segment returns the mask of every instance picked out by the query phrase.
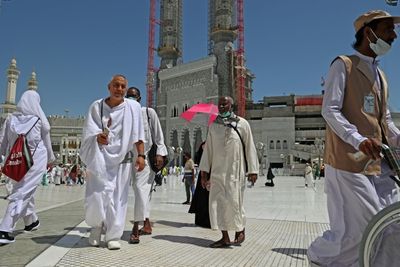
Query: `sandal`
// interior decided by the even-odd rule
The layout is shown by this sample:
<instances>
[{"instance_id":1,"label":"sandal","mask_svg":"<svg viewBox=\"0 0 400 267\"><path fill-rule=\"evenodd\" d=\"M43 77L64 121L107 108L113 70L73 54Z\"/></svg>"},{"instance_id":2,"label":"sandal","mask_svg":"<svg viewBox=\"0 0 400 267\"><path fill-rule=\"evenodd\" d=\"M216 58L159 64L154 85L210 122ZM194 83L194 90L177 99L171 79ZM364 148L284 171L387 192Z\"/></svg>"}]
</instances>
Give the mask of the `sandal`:
<instances>
[{"instance_id":1,"label":"sandal","mask_svg":"<svg viewBox=\"0 0 400 267\"><path fill-rule=\"evenodd\" d=\"M212 248L227 248L231 246L231 243L230 242L226 243L224 240L225 239L220 239L222 240L219 240L210 244L209 247Z\"/></svg>"},{"instance_id":2,"label":"sandal","mask_svg":"<svg viewBox=\"0 0 400 267\"><path fill-rule=\"evenodd\" d=\"M241 230L243 231L237 232L235 234L235 238L233 244L235 246L240 246L245 240L245 229Z\"/></svg>"},{"instance_id":3,"label":"sandal","mask_svg":"<svg viewBox=\"0 0 400 267\"><path fill-rule=\"evenodd\" d=\"M141 228L138 233L140 235L151 235L152 233L151 229L150 231L143 230L145 229L143 228Z\"/></svg>"},{"instance_id":4,"label":"sandal","mask_svg":"<svg viewBox=\"0 0 400 267\"><path fill-rule=\"evenodd\" d=\"M130 235L129 243L132 244L138 244L140 241L139 237L139 233L138 232L136 228L135 232L133 229Z\"/></svg>"},{"instance_id":5,"label":"sandal","mask_svg":"<svg viewBox=\"0 0 400 267\"><path fill-rule=\"evenodd\" d=\"M130 238L129 243L132 244L139 244L140 241L139 236L132 233L130 236Z\"/></svg>"}]
</instances>

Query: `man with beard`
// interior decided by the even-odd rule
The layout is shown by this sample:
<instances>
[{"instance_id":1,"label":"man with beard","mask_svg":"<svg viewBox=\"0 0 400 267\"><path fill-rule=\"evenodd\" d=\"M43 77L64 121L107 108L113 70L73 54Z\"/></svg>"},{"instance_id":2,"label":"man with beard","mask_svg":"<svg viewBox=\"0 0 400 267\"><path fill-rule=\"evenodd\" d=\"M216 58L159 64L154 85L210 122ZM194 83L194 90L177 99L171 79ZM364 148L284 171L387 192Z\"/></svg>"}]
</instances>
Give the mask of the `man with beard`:
<instances>
[{"instance_id":1,"label":"man with beard","mask_svg":"<svg viewBox=\"0 0 400 267\"><path fill-rule=\"evenodd\" d=\"M221 96L218 102L219 115L215 121L210 127L207 137L200 165L200 170L202 171L201 180L202 187L206 188L209 179L210 185L209 208L211 228L221 230L223 238L209 245L213 248L220 248L227 247L231 245L240 245L245 239L245 217L243 203L244 190L246 186L246 175L248 176L248 180L255 184L259 170L259 164L250 126L246 120L234 114L232 110L233 100L230 96ZM228 231L236 231L234 242L231 243Z\"/></svg>"}]
</instances>

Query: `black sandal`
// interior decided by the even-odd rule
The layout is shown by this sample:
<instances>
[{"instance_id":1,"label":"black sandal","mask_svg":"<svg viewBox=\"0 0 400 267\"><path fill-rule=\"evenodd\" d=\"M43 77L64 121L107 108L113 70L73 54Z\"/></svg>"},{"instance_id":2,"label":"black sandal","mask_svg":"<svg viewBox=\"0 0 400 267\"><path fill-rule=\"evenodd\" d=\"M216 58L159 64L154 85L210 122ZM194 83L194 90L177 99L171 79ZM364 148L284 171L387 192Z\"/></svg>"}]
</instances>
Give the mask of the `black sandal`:
<instances>
[{"instance_id":1,"label":"black sandal","mask_svg":"<svg viewBox=\"0 0 400 267\"><path fill-rule=\"evenodd\" d=\"M140 241L139 236L139 231L137 229L133 228L131 233L130 236L129 243L132 244L139 244Z\"/></svg>"},{"instance_id":2,"label":"black sandal","mask_svg":"<svg viewBox=\"0 0 400 267\"><path fill-rule=\"evenodd\" d=\"M131 233L129 241L130 244L139 244L140 240L139 237L140 236L133 233Z\"/></svg>"},{"instance_id":3,"label":"black sandal","mask_svg":"<svg viewBox=\"0 0 400 267\"><path fill-rule=\"evenodd\" d=\"M233 244L235 246L240 246L245 240L245 229L241 230L243 231L237 232L235 234L235 238Z\"/></svg>"},{"instance_id":4,"label":"black sandal","mask_svg":"<svg viewBox=\"0 0 400 267\"><path fill-rule=\"evenodd\" d=\"M209 247L212 248L227 248L231 246L231 242L226 243L224 240L225 239L221 239L217 241L210 244Z\"/></svg>"}]
</instances>

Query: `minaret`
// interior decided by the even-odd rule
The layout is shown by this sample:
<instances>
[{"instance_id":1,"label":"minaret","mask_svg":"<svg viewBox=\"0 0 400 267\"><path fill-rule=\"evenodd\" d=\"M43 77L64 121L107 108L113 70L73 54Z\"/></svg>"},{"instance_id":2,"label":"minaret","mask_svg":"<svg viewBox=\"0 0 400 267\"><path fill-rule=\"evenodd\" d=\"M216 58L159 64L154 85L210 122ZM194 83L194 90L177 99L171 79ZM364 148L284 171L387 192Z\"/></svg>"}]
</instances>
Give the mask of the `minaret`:
<instances>
[{"instance_id":1,"label":"minaret","mask_svg":"<svg viewBox=\"0 0 400 267\"><path fill-rule=\"evenodd\" d=\"M32 71L30 80L28 82L28 90L32 90L37 91L38 87L38 83L36 77L36 73L33 71Z\"/></svg>"},{"instance_id":2,"label":"minaret","mask_svg":"<svg viewBox=\"0 0 400 267\"><path fill-rule=\"evenodd\" d=\"M160 21L159 38L158 55L161 59L160 66L160 70L175 67L182 58L182 28L183 6L183 0L160 0ZM161 125L166 130L167 98L166 90L159 90L159 85L158 81L156 86L157 90L156 92L157 110Z\"/></svg>"},{"instance_id":3,"label":"minaret","mask_svg":"<svg viewBox=\"0 0 400 267\"><path fill-rule=\"evenodd\" d=\"M7 89L5 102L2 106L2 112L1 117L5 117L10 113L14 112L16 109L16 102L15 104L16 92L17 83L19 76L20 72L17 68L17 63L15 58L12 58L9 68L7 70Z\"/></svg>"},{"instance_id":4,"label":"minaret","mask_svg":"<svg viewBox=\"0 0 400 267\"><path fill-rule=\"evenodd\" d=\"M233 83L234 75L233 76L234 49L233 44L237 36L236 30L237 30L235 19L236 14L235 9L235 0L209 0L209 51L215 55L217 59L217 67L216 69L219 83L218 87L218 95L228 95L234 97L234 81Z\"/></svg>"},{"instance_id":5,"label":"minaret","mask_svg":"<svg viewBox=\"0 0 400 267\"><path fill-rule=\"evenodd\" d=\"M182 32L183 0L161 0L160 11L160 31L158 53L159 57L161 58L160 69L170 68L177 65L180 58L182 58Z\"/></svg>"}]
</instances>

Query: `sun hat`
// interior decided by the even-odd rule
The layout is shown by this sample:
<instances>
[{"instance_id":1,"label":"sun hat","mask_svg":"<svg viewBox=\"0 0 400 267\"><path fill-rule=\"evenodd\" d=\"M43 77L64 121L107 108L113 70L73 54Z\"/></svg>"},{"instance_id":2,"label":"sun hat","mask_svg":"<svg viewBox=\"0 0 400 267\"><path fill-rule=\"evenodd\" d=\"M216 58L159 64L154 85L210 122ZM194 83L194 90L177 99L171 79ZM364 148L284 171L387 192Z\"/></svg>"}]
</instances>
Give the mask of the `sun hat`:
<instances>
[{"instance_id":1,"label":"sun hat","mask_svg":"<svg viewBox=\"0 0 400 267\"><path fill-rule=\"evenodd\" d=\"M377 19L392 18L394 24L399 24L400 22L400 17L398 16L393 16L388 13L388 12L381 10L372 10L359 16L354 22L354 27L356 32L358 32L362 27L366 25L372 21Z\"/></svg>"}]
</instances>

